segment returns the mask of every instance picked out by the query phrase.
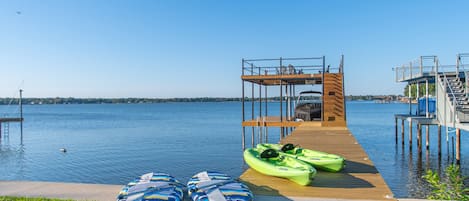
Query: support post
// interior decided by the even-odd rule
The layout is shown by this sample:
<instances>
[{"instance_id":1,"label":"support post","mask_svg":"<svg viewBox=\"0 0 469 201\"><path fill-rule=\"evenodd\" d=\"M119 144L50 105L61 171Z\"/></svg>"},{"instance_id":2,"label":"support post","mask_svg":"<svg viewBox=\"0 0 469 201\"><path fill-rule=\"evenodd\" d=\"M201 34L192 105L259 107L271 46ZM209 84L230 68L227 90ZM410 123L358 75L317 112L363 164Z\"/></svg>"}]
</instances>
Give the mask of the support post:
<instances>
[{"instance_id":1,"label":"support post","mask_svg":"<svg viewBox=\"0 0 469 201\"><path fill-rule=\"evenodd\" d=\"M20 142L22 146L23 144L23 111L22 98L22 94L23 90L21 88L19 91L20 98L19 98L20 114L20 132L21 140Z\"/></svg>"},{"instance_id":2,"label":"support post","mask_svg":"<svg viewBox=\"0 0 469 201\"><path fill-rule=\"evenodd\" d=\"M409 149L412 149L412 139L413 141L412 137L413 139L412 125L412 121L410 118L409 123Z\"/></svg>"},{"instance_id":3,"label":"support post","mask_svg":"<svg viewBox=\"0 0 469 201\"><path fill-rule=\"evenodd\" d=\"M255 105L254 107L255 102L254 97L254 84L252 81L251 86L251 93L252 91L251 96L252 94L251 99L251 103L252 103L251 108L252 112L251 110L251 119L254 120L254 109ZM253 127L252 126L251 141L252 139L251 143L253 148L254 148L254 144L256 144L254 142L255 138L254 140L255 130L254 132L255 128ZM251 66L251 74L252 76L254 71L253 67L254 67L252 63Z\"/></svg>"},{"instance_id":4,"label":"support post","mask_svg":"<svg viewBox=\"0 0 469 201\"><path fill-rule=\"evenodd\" d=\"M429 83L427 79L426 81L426 99L425 97L426 103L426 118L429 118L430 117L429 108Z\"/></svg>"},{"instance_id":5,"label":"support post","mask_svg":"<svg viewBox=\"0 0 469 201\"><path fill-rule=\"evenodd\" d=\"M456 162L459 166L460 162L460 158L461 160L460 154L461 154L460 152L461 148L460 139L461 141L460 134L460 130L458 127L456 130Z\"/></svg>"},{"instance_id":6,"label":"support post","mask_svg":"<svg viewBox=\"0 0 469 201\"><path fill-rule=\"evenodd\" d=\"M246 147L245 142L245 128L243 125L242 130L242 148L244 151Z\"/></svg>"},{"instance_id":7,"label":"support post","mask_svg":"<svg viewBox=\"0 0 469 201\"><path fill-rule=\"evenodd\" d=\"M402 119L401 124L401 140L403 147L405 143L404 137L405 135L405 128L404 119Z\"/></svg>"},{"instance_id":8,"label":"support post","mask_svg":"<svg viewBox=\"0 0 469 201\"><path fill-rule=\"evenodd\" d=\"M289 84L289 111L288 109L289 115L289 121L290 121L294 120L292 116L292 84ZM289 132L292 133L293 129L293 127L289 127Z\"/></svg>"},{"instance_id":9,"label":"support post","mask_svg":"<svg viewBox=\"0 0 469 201\"><path fill-rule=\"evenodd\" d=\"M262 86L263 85L259 84L259 116L261 122L262 119ZM262 143L262 138L264 126L265 125L261 124L258 129L259 129L259 134L258 132L259 137L258 135L259 141L257 142ZM259 67L259 72L258 70L259 75L261 75L261 71Z\"/></svg>"},{"instance_id":10,"label":"support post","mask_svg":"<svg viewBox=\"0 0 469 201\"><path fill-rule=\"evenodd\" d=\"M428 152L429 148L429 143L430 139L429 132L430 126L428 125L426 125L426 149Z\"/></svg>"},{"instance_id":11,"label":"support post","mask_svg":"<svg viewBox=\"0 0 469 201\"><path fill-rule=\"evenodd\" d=\"M441 125L438 125L438 156L441 157Z\"/></svg>"},{"instance_id":12,"label":"support post","mask_svg":"<svg viewBox=\"0 0 469 201\"><path fill-rule=\"evenodd\" d=\"M422 151L422 126L419 122L417 125L418 133L417 138L418 152L421 153Z\"/></svg>"},{"instance_id":13,"label":"support post","mask_svg":"<svg viewBox=\"0 0 469 201\"><path fill-rule=\"evenodd\" d=\"M411 96L411 91L412 85L410 82L408 85L408 94L409 108L409 115L412 115L412 110L411 101L412 103Z\"/></svg>"},{"instance_id":14,"label":"support post","mask_svg":"<svg viewBox=\"0 0 469 201\"><path fill-rule=\"evenodd\" d=\"M280 90L280 122L283 123L283 87L282 89L283 85L283 81L281 79L280 82L280 88L279 86ZM284 135L284 129L282 125L280 128L280 139L283 139ZM282 59L280 56L280 69L282 69Z\"/></svg>"},{"instance_id":15,"label":"support post","mask_svg":"<svg viewBox=\"0 0 469 201\"><path fill-rule=\"evenodd\" d=\"M322 85L322 103L324 103L325 99L325 93L324 95L325 89L324 83L325 75L325 56L322 57L322 63L323 61L322 66L322 81L321 79ZM325 121L324 116L325 112L324 111L325 109L324 104L321 104L321 123L323 124Z\"/></svg>"},{"instance_id":16,"label":"support post","mask_svg":"<svg viewBox=\"0 0 469 201\"><path fill-rule=\"evenodd\" d=\"M416 115L420 115L420 106L419 102L420 92L420 83L417 83L416 96L417 108Z\"/></svg>"},{"instance_id":17,"label":"support post","mask_svg":"<svg viewBox=\"0 0 469 201\"><path fill-rule=\"evenodd\" d=\"M395 142L396 146L398 142L398 128L397 123L397 119L395 116Z\"/></svg>"},{"instance_id":18,"label":"support post","mask_svg":"<svg viewBox=\"0 0 469 201\"><path fill-rule=\"evenodd\" d=\"M242 123L246 122L245 121L245 82L246 81L242 80L242 112ZM242 130L242 149L245 150L245 128L243 125ZM244 59L242 59L242 75L244 75Z\"/></svg>"},{"instance_id":19,"label":"support post","mask_svg":"<svg viewBox=\"0 0 469 201\"><path fill-rule=\"evenodd\" d=\"M268 96L267 93L267 85L265 85L265 91L264 89L265 95L265 112L264 123L265 129L264 127L265 131L264 129L265 133L265 141L267 144L268 140L268 128L266 124L266 119L268 115L268 106L267 102L268 104L267 99L268 99L267 96ZM267 70L266 73L267 75Z\"/></svg>"},{"instance_id":20,"label":"support post","mask_svg":"<svg viewBox=\"0 0 469 201\"><path fill-rule=\"evenodd\" d=\"M286 121L289 121L289 117L290 118L288 110L289 110L289 100L288 93L289 95L288 88L288 83L286 83L285 86L285 95L286 101L285 99L286 104L285 111ZM288 127L285 127L285 135L287 136L289 134Z\"/></svg>"}]
</instances>

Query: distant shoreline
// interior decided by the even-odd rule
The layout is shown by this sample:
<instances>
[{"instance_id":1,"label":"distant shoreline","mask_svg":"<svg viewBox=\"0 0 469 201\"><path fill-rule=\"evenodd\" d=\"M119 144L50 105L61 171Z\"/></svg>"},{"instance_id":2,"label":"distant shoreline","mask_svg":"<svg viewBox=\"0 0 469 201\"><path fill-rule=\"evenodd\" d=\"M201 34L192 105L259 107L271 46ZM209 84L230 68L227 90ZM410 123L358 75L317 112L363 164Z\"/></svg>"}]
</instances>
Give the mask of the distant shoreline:
<instances>
[{"instance_id":1,"label":"distant shoreline","mask_svg":"<svg viewBox=\"0 0 469 201\"><path fill-rule=\"evenodd\" d=\"M183 102L241 102L243 98L239 97L232 98L220 97L206 97L184 98L76 98L70 97L66 98L60 97L54 98L23 98L23 104L26 105L58 104L135 104L158 103ZM346 100L351 101L377 101L381 100L392 101L401 101L404 97L400 95L363 95L359 96L351 95L350 96L346 96ZM5 105L18 104L19 102L18 98L0 98L0 105ZM280 97L269 97L266 101L273 102L280 101ZM252 99L247 97L244 101L251 101ZM256 101L259 101L258 97L253 99ZM262 99L263 101L266 99Z\"/></svg>"}]
</instances>

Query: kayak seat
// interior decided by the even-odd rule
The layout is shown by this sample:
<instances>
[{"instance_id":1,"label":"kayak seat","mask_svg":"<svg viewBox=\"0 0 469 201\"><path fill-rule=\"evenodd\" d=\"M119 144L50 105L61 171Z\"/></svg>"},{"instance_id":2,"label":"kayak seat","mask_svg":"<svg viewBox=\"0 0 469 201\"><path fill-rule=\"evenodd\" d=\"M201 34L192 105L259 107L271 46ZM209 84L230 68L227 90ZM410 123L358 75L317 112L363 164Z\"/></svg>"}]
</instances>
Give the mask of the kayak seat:
<instances>
[{"instance_id":1,"label":"kayak seat","mask_svg":"<svg viewBox=\"0 0 469 201\"><path fill-rule=\"evenodd\" d=\"M284 145L283 145L281 149L282 152L286 152L294 149L295 147L293 144L289 143Z\"/></svg>"},{"instance_id":2,"label":"kayak seat","mask_svg":"<svg viewBox=\"0 0 469 201\"><path fill-rule=\"evenodd\" d=\"M260 155L260 158L275 158L279 156L279 154L276 150L272 149L268 149L264 150Z\"/></svg>"}]
</instances>

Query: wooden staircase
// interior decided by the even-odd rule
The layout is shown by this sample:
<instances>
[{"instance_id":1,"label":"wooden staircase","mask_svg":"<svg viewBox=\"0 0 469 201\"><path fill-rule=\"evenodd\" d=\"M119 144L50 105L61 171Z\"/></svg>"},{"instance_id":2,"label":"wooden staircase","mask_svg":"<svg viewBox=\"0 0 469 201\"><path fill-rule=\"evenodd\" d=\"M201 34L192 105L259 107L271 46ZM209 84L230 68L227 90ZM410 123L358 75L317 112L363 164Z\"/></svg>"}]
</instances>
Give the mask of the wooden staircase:
<instances>
[{"instance_id":1,"label":"wooden staircase","mask_svg":"<svg viewBox=\"0 0 469 201\"><path fill-rule=\"evenodd\" d=\"M345 104L345 100L343 86L343 73L325 73L323 83L323 114L324 118L323 119L322 126L329 127L346 127Z\"/></svg>"}]
</instances>

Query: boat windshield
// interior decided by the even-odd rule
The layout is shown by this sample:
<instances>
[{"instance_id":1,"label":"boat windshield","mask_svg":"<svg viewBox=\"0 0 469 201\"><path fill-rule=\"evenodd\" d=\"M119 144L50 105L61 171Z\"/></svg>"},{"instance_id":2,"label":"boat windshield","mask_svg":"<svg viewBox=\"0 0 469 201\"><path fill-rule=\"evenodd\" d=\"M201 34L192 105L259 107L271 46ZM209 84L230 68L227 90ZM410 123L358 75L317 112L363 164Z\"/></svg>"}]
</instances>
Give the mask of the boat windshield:
<instances>
[{"instance_id":1,"label":"boat windshield","mask_svg":"<svg viewBox=\"0 0 469 201\"><path fill-rule=\"evenodd\" d=\"M322 98L321 100L322 93L317 91L305 91L301 92L298 98L297 103L297 104L314 103L321 103Z\"/></svg>"}]
</instances>

